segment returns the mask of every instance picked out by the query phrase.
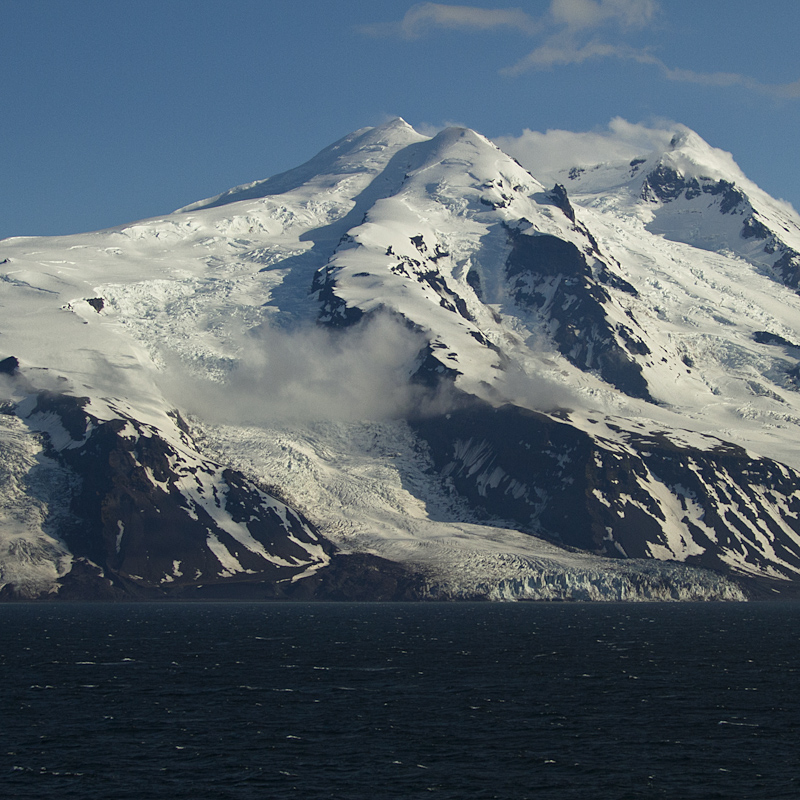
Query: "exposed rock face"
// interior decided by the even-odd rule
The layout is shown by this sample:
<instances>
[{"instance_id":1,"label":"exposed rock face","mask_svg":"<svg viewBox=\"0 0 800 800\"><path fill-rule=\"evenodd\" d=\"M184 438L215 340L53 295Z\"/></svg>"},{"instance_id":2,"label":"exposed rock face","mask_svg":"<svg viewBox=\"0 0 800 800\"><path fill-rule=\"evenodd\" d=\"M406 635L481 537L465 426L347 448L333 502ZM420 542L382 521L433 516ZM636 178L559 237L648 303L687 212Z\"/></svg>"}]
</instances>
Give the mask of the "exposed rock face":
<instances>
[{"instance_id":1,"label":"exposed rock face","mask_svg":"<svg viewBox=\"0 0 800 800\"><path fill-rule=\"evenodd\" d=\"M19 368L19 362L17 358L13 356L10 356L0 360L0 374L13 375Z\"/></svg>"},{"instance_id":2,"label":"exposed rock face","mask_svg":"<svg viewBox=\"0 0 800 800\"><path fill-rule=\"evenodd\" d=\"M436 354L437 350L445 350L444 346L427 345L420 353L418 357L419 365L412 376L414 382L430 390L434 391L441 385L443 381L454 382L460 373L456 368L446 365Z\"/></svg>"},{"instance_id":3,"label":"exposed rock face","mask_svg":"<svg viewBox=\"0 0 800 800\"><path fill-rule=\"evenodd\" d=\"M774 262L773 269L778 279L787 286L796 290L800 290L800 253L790 248L783 248L780 257Z\"/></svg>"},{"instance_id":4,"label":"exposed rock face","mask_svg":"<svg viewBox=\"0 0 800 800\"><path fill-rule=\"evenodd\" d=\"M89 399L41 392L23 416L30 426L50 429L49 455L77 476L70 504L71 523L60 534L77 560L75 569L83 570L81 582L74 576L63 579L74 594L78 583L106 581L116 591L145 597L184 591L208 584L274 583L326 565L332 548L314 531L308 521L236 472L199 457L185 433L180 447L168 441L159 430L124 416L102 421L85 410ZM84 564L95 564L98 580L90 581ZM54 426L64 432L54 438Z\"/></svg>"},{"instance_id":5,"label":"exposed rock face","mask_svg":"<svg viewBox=\"0 0 800 800\"><path fill-rule=\"evenodd\" d=\"M552 418L510 406L496 408L475 404L444 416L415 422L415 430L428 442L436 466L471 504L491 517L509 519L520 528L562 544L613 557L638 558L667 557L717 570L763 571L789 580L800 571L800 474L768 459L752 460L744 450L707 438L707 449L678 445L661 435L627 435L628 448L604 442Z\"/></svg>"},{"instance_id":6,"label":"exposed rock face","mask_svg":"<svg viewBox=\"0 0 800 800\"><path fill-rule=\"evenodd\" d=\"M316 272L311 287L311 292L319 303L319 312L318 321L332 328L345 328L356 324L361 321L364 315L362 310L356 307L350 306L336 293L336 270L326 266Z\"/></svg>"},{"instance_id":7,"label":"exposed rock face","mask_svg":"<svg viewBox=\"0 0 800 800\"><path fill-rule=\"evenodd\" d=\"M753 335L753 340L761 344L769 344L784 347L789 347L798 348L800 345L795 344L781 336L767 331L756 331Z\"/></svg>"},{"instance_id":8,"label":"exposed rock face","mask_svg":"<svg viewBox=\"0 0 800 800\"><path fill-rule=\"evenodd\" d=\"M753 459L744 449L719 441L707 449L678 446L665 437L656 435L631 435L629 441L639 454L650 476L667 487L680 504L680 523L686 527L693 546L701 551L687 555L688 562L723 571L735 565L745 572L749 566L780 577L790 578L800 570L800 474L767 458ZM655 546L669 546L668 537L663 533L652 541Z\"/></svg>"},{"instance_id":9,"label":"exposed rock face","mask_svg":"<svg viewBox=\"0 0 800 800\"><path fill-rule=\"evenodd\" d=\"M704 194L720 198L720 213L729 214L745 205L747 201L743 193L733 183L723 179L716 181L704 177L701 181L693 177L688 178L673 168L661 164L649 173L643 184L642 193L643 200L656 200L667 203L682 197L690 201Z\"/></svg>"},{"instance_id":10,"label":"exposed rock face","mask_svg":"<svg viewBox=\"0 0 800 800\"><path fill-rule=\"evenodd\" d=\"M569 200L565 187L561 184L555 184L549 195L557 207L561 209L567 218L574 223L576 222L575 212Z\"/></svg>"},{"instance_id":11,"label":"exposed rock face","mask_svg":"<svg viewBox=\"0 0 800 800\"><path fill-rule=\"evenodd\" d=\"M766 226L741 189L729 180L687 177L677 170L664 164L660 164L649 173L643 182L641 196L643 200L668 204L681 198L691 201L706 195L716 200L719 212L724 215L739 216L743 218L740 233L741 238L746 240L764 241L763 252L772 257L770 271L776 280L795 290L800 289L800 253L785 243L779 235Z\"/></svg>"},{"instance_id":12,"label":"exposed rock face","mask_svg":"<svg viewBox=\"0 0 800 800\"><path fill-rule=\"evenodd\" d=\"M597 370L603 379L632 397L652 399L640 366L630 354L649 352L645 344L628 329L615 331L608 319L604 307L610 300L608 292L594 276L585 256L574 244L550 235L526 235L511 231L513 248L506 263L505 270L512 294L518 303L536 310L542 317L555 323L551 327L552 335L560 352L580 369ZM598 270L606 281L611 281L606 265L598 261ZM620 278L624 291L636 291Z\"/></svg>"},{"instance_id":13,"label":"exposed rock face","mask_svg":"<svg viewBox=\"0 0 800 800\"><path fill-rule=\"evenodd\" d=\"M331 601L413 601L432 598L428 592L424 576L395 563L373 555L365 554L337 554L332 557L330 565L307 579L278 587L279 595L292 600L304 600L319 599Z\"/></svg>"}]
</instances>

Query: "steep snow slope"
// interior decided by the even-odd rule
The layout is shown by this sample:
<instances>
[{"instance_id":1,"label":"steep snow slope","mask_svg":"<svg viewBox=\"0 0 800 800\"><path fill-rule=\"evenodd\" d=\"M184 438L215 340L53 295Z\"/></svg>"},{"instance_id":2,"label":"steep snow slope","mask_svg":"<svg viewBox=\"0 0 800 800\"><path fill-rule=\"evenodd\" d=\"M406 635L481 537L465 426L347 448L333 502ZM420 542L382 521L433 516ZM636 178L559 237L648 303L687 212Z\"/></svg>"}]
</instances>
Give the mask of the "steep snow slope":
<instances>
[{"instance_id":1,"label":"steep snow slope","mask_svg":"<svg viewBox=\"0 0 800 800\"><path fill-rule=\"evenodd\" d=\"M173 214L91 234L0 242L0 366L6 413L1 440L9 477L3 485L2 582L27 595L91 584L106 593L196 592L199 587L307 585L324 586L332 550L379 555L417 573L415 596L564 597L737 597L741 591L721 575L754 577L788 585L800 572L799 416L800 330L794 272L800 228L796 215L746 180L731 159L682 129L667 150L630 164L570 170L560 186L547 188L483 137L468 129L448 129L429 139L396 120L346 137L297 169L188 206Z\"/></svg>"},{"instance_id":2,"label":"steep snow slope","mask_svg":"<svg viewBox=\"0 0 800 800\"><path fill-rule=\"evenodd\" d=\"M704 432L711 432L797 466L798 308L796 269L800 262L800 220L790 207L769 197L743 175L729 154L709 146L690 130L680 129L666 152L655 152L627 163L575 167L562 173L572 201L607 252L622 263L642 302L637 304L652 341L658 340L668 359L649 371L648 380L655 394Z\"/></svg>"}]
</instances>

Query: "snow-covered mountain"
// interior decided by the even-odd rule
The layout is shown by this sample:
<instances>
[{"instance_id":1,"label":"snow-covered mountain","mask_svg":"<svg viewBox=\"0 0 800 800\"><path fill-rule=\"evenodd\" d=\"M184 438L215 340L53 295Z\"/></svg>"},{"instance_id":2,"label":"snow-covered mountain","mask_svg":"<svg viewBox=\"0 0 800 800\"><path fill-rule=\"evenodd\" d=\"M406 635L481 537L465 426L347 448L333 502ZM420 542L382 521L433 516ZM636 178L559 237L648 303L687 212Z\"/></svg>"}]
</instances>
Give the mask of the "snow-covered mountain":
<instances>
[{"instance_id":1,"label":"snow-covered mountain","mask_svg":"<svg viewBox=\"0 0 800 800\"><path fill-rule=\"evenodd\" d=\"M800 583L800 217L747 180L730 157L681 127L667 148L622 163L576 164L545 185L483 136L452 127L427 138L399 120L354 132L291 172L236 188L168 215L90 234L0 241L0 583L4 597L189 597L726 599L795 592Z\"/></svg>"}]
</instances>

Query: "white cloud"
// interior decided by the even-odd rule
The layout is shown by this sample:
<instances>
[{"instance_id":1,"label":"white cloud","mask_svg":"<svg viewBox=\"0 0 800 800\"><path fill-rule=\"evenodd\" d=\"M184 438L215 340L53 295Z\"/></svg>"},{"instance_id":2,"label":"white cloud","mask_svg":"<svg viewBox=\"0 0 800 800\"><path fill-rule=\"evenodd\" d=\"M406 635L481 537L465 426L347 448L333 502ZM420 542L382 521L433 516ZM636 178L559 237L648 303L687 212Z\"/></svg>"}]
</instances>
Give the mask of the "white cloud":
<instances>
[{"instance_id":1,"label":"white cloud","mask_svg":"<svg viewBox=\"0 0 800 800\"><path fill-rule=\"evenodd\" d=\"M391 316L379 314L351 328L337 331L314 325L288 330L266 324L251 332L239 345L235 365L221 383L188 375L186 369L170 360L160 382L162 390L171 401L192 413L217 421L246 424L267 424L278 421L369 420L399 417L413 411L424 413L440 400L419 387L409 384L408 380L416 365L416 359L425 342L422 336Z\"/></svg>"},{"instance_id":2,"label":"white cloud","mask_svg":"<svg viewBox=\"0 0 800 800\"><path fill-rule=\"evenodd\" d=\"M599 59L613 59L653 66L666 80L715 87L737 87L778 98L800 98L800 80L783 84L766 84L746 75L730 72L701 72L670 66L646 48L636 48L618 39L627 32L652 27L660 16L661 8L657 0L551 0L547 14L538 20L518 8L488 9L472 6L425 3L412 6L399 22L361 26L360 30L367 34L415 39L440 28L475 32L498 30L510 30L541 39L540 43L526 56L501 72L510 76L518 76L530 71L580 64Z\"/></svg>"},{"instance_id":3,"label":"white cloud","mask_svg":"<svg viewBox=\"0 0 800 800\"><path fill-rule=\"evenodd\" d=\"M359 28L364 34L382 36L400 36L407 39L419 38L434 28L440 28L470 31L488 31L498 29L514 30L526 34L534 34L540 30L541 24L519 8L503 9L486 9L477 7L431 3L421 3L408 10L401 21L393 23L364 25Z\"/></svg>"},{"instance_id":4,"label":"white cloud","mask_svg":"<svg viewBox=\"0 0 800 800\"><path fill-rule=\"evenodd\" d=\"M564 28L571 30L589 29L612 23L625 29L645 27L653 21L659 9L657 0L551 0L549 15L539 20L519 8L491 9L469 6L432 3L423 3L412 6L399 22L365 24L358 27L363 34L383 36L399 36L409 39L419 38L435 28L441 28L472 31L487 31L501 29L511 30L528 35L535 35L543 32L547 27Z\"/></svg>"},{"instance_id":5,"label":"white cloud","mask_svg":"<svg viewBox=\"0 0 800 800\"><path fill-rule=\"evenodd\" d=\"M569 41L561 42L553 39L533 51L515 65L503 71L506 75L518 75L533 69L542 69L560 65L579 64L591 59L604 58L613 58L636 61L640 63L661 63L647 52L623 45L613 45L598 41L594 41L580 47Z\"/></svg>"},{"instance_id":6,"label":"white cloud","mask_svg":"<svg viewBox=\"0 0 800 800\"><path fill-rule=\"evenodd\" d=\"M638 156L647 155L652 151L665 149L676 132L685 129L682 125L663 120L655 121L650 125L631 123L618 117L611 120L607 129L578 133L562 130L548 130L544 133L527 129L519 136L497 137L494 141L503 151L514 157L539 180L548 183L563 179L557 173L574 166L598 164L596 163L626 161Z\"/></svg>"},{"instance_id":7,"label":"white cloud","mask_svg":"<svg viewBox=\"0 0 800 800\"><path fill-rule=\"evenodd\" d=\"M550 13L556 23L565 25L570 29L594 28L609 22L615 22L624 28L642 28L650 24L655 18L659 10L656 0L551 0Z\"/></svg>"},{"instance_id":8,"label":"white cloud","mask_svg":"<svg viewBox=\"0 0 800 800\"><path fill-rule=\"evenodd\" d=\"M738 86L764 94L785 98L800 98L800 80L784 84L766 84L742 74L721 72L711 73L705 73L677 68L671 68L658 59L653 59L651 63L657 64L661 69L665 77L670 80L710 86L725 87Z\"/></svg>"},{"instance_id":9,"label":"white cloud","mask_svg":"<svg viewBox=\"0 0 800 800\"><path fill-rule=\"evenodd\" d=\"M609 58L631 61L656 67L667 80L716 87L739 87L780 98L800 98L800 80L785 84L766 84L739 73L720 72L708 73L670 67L662 60L646 50L633 48L625 44L613 45L600 41L592 41L579 47L570 38L554 37L534 50L514 65L504 70L503 74L514 76L533 70L583 63L590 60Z\"/></svg>"}]
</instances>

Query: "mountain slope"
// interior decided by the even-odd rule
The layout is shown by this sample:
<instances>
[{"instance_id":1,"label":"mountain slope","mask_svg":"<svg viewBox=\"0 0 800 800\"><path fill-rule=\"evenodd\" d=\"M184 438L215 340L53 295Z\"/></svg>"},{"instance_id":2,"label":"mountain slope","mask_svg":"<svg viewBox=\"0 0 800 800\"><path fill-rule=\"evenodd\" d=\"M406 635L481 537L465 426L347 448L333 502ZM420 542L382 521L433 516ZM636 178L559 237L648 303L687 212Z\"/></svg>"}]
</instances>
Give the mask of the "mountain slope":
<instances>
[{"instance_id":1,"label":"mountain slope","mask_svg":"<svg viewBox=\"0 0 800 800\"><path fill-rule=\"evenodd\" d=\"M800 285L800 220L786 204L776 201L747 179L728 153L711 147L690 129L681 128L673 137L666 151L647 154L622 164L604 164L572 168L559 174L580 205L637 216L649 232L702 249L739 256L794 290Z\"/></svg>"},{"instance_id":2,"label":"mountain slope","mask_svg":"<svg viewBox=\"0 0 800 800\"><path fill-rule=\"evenodd\" d=\"M198 596L433 597L734 598L757 585L790 593L800 577L800 452L795 443L800 414L800 330L796 274L800 219L745 179L732 160L682 128L667 149L624 164L571 169L549 189L477 132L453 127L427 138L395 119L384 126L354 132L295 170L238 188L163 217L91 234L0 242L0 301L7 312L0 327L0 383L5 397L0 435L6 473L0 534L0 581L7 596Z\"/></svg>"}]
</instances>

